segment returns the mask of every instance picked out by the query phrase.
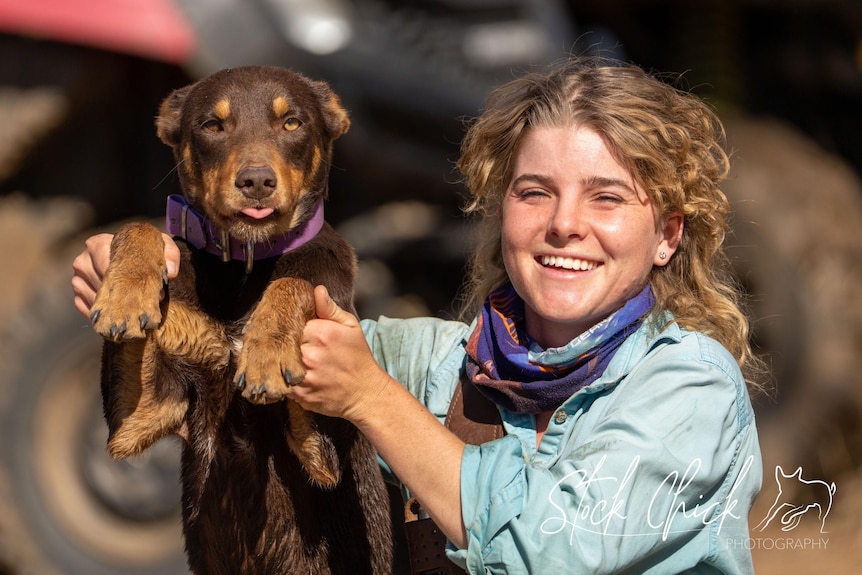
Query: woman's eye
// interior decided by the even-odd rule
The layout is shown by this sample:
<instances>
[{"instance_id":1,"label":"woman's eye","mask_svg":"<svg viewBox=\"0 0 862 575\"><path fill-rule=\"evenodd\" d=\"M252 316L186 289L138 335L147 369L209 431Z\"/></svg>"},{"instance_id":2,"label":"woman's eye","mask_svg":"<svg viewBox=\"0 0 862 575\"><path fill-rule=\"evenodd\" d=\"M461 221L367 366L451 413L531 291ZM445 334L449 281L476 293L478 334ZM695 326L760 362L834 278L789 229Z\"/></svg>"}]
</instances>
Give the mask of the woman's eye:
<instances>
[{"instance_id":1,"label":"woman's eye","mask_svg":"<svg viewBox=\"0 0 862 575\"><path fill-rule=\"evenodd\" d=\"M219 132L223 130L221 122L214 119L212 119L207 121L202 124L202 128L209 131L214 132Z\"/></svg>"},{"instance_id":2,"label":"woman's eye","mask_svg":"<svg viewBox=\"0 0 862 575\"><path fill-rule=\"evenodd\" d=\"M299 128L303 124L298 118L294 117L290 117L285 120L284 125L284 129L288 131L293 131Z\"/></svg>"},{"instance_id":3,"label":"woman's eye","mask_svg":"<svg viewBox=\"0 0 862 575\"><path fill-rule=\"evenodd\" d=\"M518 195L519 197L523 198L540 197L546 195L544 191L540 189L526 189L519 192Z\"/></svg>"}]
</instances>

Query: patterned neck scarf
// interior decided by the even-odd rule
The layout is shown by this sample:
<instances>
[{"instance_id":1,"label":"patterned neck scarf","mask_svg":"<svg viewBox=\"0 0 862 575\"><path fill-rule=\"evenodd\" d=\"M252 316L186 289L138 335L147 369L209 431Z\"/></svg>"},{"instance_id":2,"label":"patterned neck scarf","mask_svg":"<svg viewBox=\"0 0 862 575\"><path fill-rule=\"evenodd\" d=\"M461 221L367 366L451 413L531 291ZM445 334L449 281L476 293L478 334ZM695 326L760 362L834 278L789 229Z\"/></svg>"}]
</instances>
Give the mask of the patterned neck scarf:
<instances>
[{"instance_id":1,"label":"patterned neck scarf","mask_svg":"<svg viewBox=\"0 0 862 575\"><path fill-rule=\"evenodd\" d=\"M649 285L618 310L563 347L543 349L529 337L525 330L524 302L508 281L489 295L467 344L467 375L479 389L493 402L513 412L536 414L549 411L558 407L578 390L592 383L603 373L623 341L639 327L645 315L654 305L654 298Z\"/></svg>"}]
</instances>

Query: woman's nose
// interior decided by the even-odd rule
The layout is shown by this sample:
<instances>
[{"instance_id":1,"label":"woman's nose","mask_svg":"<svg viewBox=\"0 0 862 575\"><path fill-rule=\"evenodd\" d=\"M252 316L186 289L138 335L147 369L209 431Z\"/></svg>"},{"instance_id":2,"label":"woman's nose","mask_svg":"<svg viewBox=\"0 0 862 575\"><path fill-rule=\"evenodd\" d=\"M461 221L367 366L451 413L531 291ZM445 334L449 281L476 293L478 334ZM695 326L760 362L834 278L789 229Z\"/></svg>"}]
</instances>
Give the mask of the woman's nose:
<instances>
[{"instance_id":1,"label":"woman's nose","mask_svg":"<svg viewBox=\"0 0 862 575\"><path fill-rule=\"evenodd\" d=\"M585 223L581 213L572 202L559 201L551 215L548 231L553 236L562 239L568 239L572 237L579 237L583 235L583 230Z\"/></svg>"}]
</instances>

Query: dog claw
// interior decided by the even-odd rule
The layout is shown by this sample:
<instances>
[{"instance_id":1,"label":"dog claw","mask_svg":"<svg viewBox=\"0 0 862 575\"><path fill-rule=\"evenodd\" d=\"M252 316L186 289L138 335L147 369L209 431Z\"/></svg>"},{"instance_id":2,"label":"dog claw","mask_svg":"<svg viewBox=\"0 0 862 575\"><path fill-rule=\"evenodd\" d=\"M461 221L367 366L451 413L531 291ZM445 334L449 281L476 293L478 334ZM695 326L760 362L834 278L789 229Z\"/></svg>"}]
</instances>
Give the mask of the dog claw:
<instances>
[{"instance_id":1,"label":"dog claw","mask_svg":"<svg viewBox=\"0 0 862 575\"><path fill-rule=\"evenodd\" d=\"M246 376L244 372L237 377L236 384L237 389L241 391L245 389L246 383Z\"/></svg>"},{"instance_id":2,"label":"dog claw","mask_svg":"<svg viewBox=\"0 0 862 575\"><path fill-rule=\"evenodd\" d=\"M115 339L119 336L122 336L126 331L126 326L125 322L118 327L116 324L112 324L110 330L110 334L111 338Z\"/></svg>"},{"instance_id":3,"label":"dog claw","mask_svg":"<svg viewBox=\"0 0 862 575\"><path fill-rule=\"evenodd\" d=\"M285 382L289 385L291 385L292 379L292 374L290 370L289 369L285 369L284 374L283 373Z\"/></svg>"},{"instance_id":4,"label":"dog claw","mask_svg":"<svg viewBox=\"0 0 862 575\"><path fill-rule=\"evenodd\" d=\"M147 314L145 313L140 316L140 329L142 330L146 329L147 326L149 322L149 318Z\"/></svg>"},{"instance_id":5,"label":"dog claw","mask_svg":"<svg viewBox=\"0 0 862 575\"><path fill-rule=\"evenodd\" d=\"M96 309L98 310L91 311L93 312L90 315L90 319L91 323L93 323L97 322L99 317L101 313L101 310Z\"/></svg>"}]
</instances>

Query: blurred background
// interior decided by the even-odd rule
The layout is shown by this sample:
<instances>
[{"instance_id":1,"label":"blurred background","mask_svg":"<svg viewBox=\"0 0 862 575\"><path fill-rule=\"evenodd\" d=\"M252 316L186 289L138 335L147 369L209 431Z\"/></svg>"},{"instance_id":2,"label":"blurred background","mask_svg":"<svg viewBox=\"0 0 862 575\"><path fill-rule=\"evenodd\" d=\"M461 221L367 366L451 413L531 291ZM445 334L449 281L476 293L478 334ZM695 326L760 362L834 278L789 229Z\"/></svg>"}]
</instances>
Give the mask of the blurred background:
<instances>
[{"instance_id":1,"label":"blurred background","mask_svg":"<svg viewBox=\"0 0 862 575\"><path fill-rule=\"evenodd\" d=\"M456 315L465 255L472 248L469 224L459 212L464 196L453 167L466 120L480 113L487 90L530 66L553 62L571 52L613 55L661 72L684 73L679 84L714 104L726 124L735 167L726 190L735 208L731 252L739 280L749 293L756 346L773 367L776 394L756 400L764 457L764 490L752 514L752 526L761 520L779 492L775 471L802 468L804 479L836 483L833 505L807 482L784 482L782 497L818 506L822 514L785 533L773 526L751 533L758 573L844 572L857 569L862 557L862 313L862 6L858 0L175 0L0 0L0 304L0 574L174 575L186 573L179 522L178 446L165 440L140 458L120 463L108 460L98 392L99 340L72 307L71 263L87 236L131 219L163 219L165 196L178 190L170 150L156 139L153 122L159 103L170 91L218 69L249 63L282 65L330 83L352 115L352 130L337 142L327 217L356 248L362 262L356 303L362 316Z\"/></svg>"}]
</instances>

